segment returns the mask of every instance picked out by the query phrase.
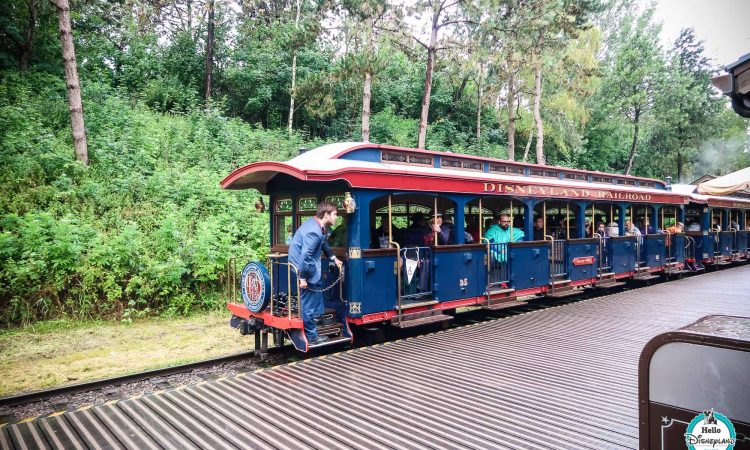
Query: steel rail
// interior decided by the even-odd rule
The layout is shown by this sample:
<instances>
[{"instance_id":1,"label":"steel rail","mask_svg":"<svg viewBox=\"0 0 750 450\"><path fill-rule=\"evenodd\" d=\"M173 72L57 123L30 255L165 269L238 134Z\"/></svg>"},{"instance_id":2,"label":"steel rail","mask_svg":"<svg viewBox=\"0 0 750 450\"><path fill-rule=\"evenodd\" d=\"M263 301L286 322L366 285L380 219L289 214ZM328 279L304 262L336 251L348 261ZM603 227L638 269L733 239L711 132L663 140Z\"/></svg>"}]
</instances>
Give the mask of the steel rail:
<instances>
[{"instance_id":1,"label":"steel rail","mask_svg":"<svg viewBox=\"0 0 750 450\"><path fill-rule=\"evenodd\" d=\"M254 357L255 351L248 351L184 364L123 375L46 389L23 393L15 395L0 397L0 407L10 407L45 400L64 395L93 391L112 386L158 377L177 374L200 368L211 367L227 362L231 362ZM276 350L282 350L277 348L270 348L269 351Z\"/></svg>"}]
</instances>

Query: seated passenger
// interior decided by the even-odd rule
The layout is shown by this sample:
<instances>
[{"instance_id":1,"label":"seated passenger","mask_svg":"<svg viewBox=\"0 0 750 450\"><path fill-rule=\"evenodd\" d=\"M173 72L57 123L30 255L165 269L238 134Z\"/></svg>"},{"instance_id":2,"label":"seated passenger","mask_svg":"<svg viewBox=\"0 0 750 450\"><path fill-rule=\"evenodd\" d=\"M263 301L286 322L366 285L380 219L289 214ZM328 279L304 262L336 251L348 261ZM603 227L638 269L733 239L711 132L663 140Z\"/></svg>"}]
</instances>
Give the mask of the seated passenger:
<instances>
[{"instance_id":1,"label":"seated passenger","mask_svg":"<svg viewBox=\"0 0 750 450\"><path fill-rule=\"evenodd\" d=\"M620 235L619 230L619 226L616 221L615 223L614 221L610 223L607 231L609 236L612 237L617 237Z\"/></svg>"},{"instance_id":2,"label":"seated passenger","mask_svg":"<svg viewBox=\"0 0 750 450\"><path fill-rule=\"evenodd\" d=\"M597 226L597 227L596 233L601 237L608 237L609 235L608 230L604 223L603 222L599 222Z\"/></svg>"},{"instance_id":3,"label":"seated passenger","mask_svg":"<svg viewBox=\"0 0 750 450\"><path fill-rule=\"evenodd\" d=\"M540 241L545 239L544 226L544 218L540 216L535 219L533 231L533 239L536 241Z\"/></svg>"},{"instance_id":4,"label":"seated passenger","mask_svg":"<svg viewBox=\"0 0 750 450\"><path fill-rule=\"evenodd\" d=\"M466 223L466 231L471 237L471 241L466 237L466 243L478 243L480 239L479 238L479 222L477 216L468 216Z\"/></svg>"},{"instance_id":5,"label":"seated passenger","mask_svg":"<svg viewBox=\"0 0 750 450\"><path fill-rule=\"evenodd\" d=\"M437 218L438 222L437 223L440 229L440 233L442 234L444 243L451 245L456 244L457 240L455 234L455 227L451 218L447 217L443 218L442 212L437 212Z\"/></svg>"},{"instance_id":6,"label":"seated passenger","mask_svg":"<svg viewBox=\"0 0 750 450\"><path fill-rule=\"evenodd\" d=\"M442 218L442 214L439 213L429 219L429 225L423 236L423 245L428 246L436 246L435 239L437 236L437 245L444 245L448 244L445 232L450 236L453 223L444 227L442 226L444 225Z\"/></svg>"},{"instance_id":7,"label":"seated passenger","mask_svg":"<svg viewBox=\"0 0 750 450\"><path fill-rule=\"evenodd\" d=\"M381 224L379 228L374 229L371 235L371 243L370 247L374 249L384 248L390 248L389 241L389 232L387 224L387 219L381 217ZM393 240L398 242L398 228L393 227L392 231L393 235Z\"/></svg>"},{"instance_id":8,"label":"seated passenger","mask_svg":"<svg viewBox=\"0 0 750 450\"><path fill-rule=\"evenodd\" d=\"M654 227L650 224L650 220L647 218L645 218L643 224L640 228L641 235L652 234L656 233Z\"/></svg>"},{"instance_id":9,"label":"seated passenger","mask_svg":"<svg viewBox=\"0 0 750 450\"><path fill-rule=\"evenodd\" d=\"M641 236L641 232L640 231L631 220L626 220L625 223L625 235L628 236Z\"/></svg>"},{"instance_id":10,"label":"seated passenger","mask_svg":"<svg viewBox=\"0 0 750 450\"><path fill-rule=\"evenodd\" d=\"M712 218L712 222L711 231L715 231L718 232L722 231L722 229L721 225L719 225L718 221L716 218Z\"/></svg>"},{"instance_id":11,"label":"seated passenger","mask_svg":"<svg viewBox=\"0 0 750 450\"><path fill-rule=\"evenodd\" d=\"M511 237L510 216L506 214L501 214L497 219L497 223L494 224L485 232L484 237L492 243L497 243L516 242L522 240L524 237L524 232L519 228L513 228L513 233Z\"/></svg>"},{"instance_id":12,"label":"seated passenger","mask_svg":"<svg viewBox=\"0 0 750 450\"><path fill-rule=\"evenodd\" d=\"M679 233L683 233L685 228L684 224L681 222L677 222L675 225L668 227L666 231L669 233L674 234Z\"/></svg>"},{"instance_id":13,"label":"seated passenger","mask_svg":"<svg viewBox=\"0 0 750 450\"><path fill-rule=\"evenodd\" d=\"M403 231L400 244L404 247L414 247L423 246L424 244L423 236L428 229L426 223L426 219L424 213L416 213L412 215L412 223Z\"/></svg>"}]
</instances>

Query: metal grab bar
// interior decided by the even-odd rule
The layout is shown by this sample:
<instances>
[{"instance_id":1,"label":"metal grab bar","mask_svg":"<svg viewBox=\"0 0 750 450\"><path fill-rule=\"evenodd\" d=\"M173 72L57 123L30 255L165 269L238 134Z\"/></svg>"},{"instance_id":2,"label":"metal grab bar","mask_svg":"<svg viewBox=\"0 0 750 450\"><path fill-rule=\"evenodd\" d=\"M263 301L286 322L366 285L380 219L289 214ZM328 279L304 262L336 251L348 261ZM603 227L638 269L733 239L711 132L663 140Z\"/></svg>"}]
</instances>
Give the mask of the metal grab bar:
<instances>
[{"instance_id":1,"label":"metal grab bar","mask_svg":"<svg viewBox=\"0 0 750 450\"><path fill-rule=\"evenodd\" d=\"M401 267L400 246L397 242L389 240L389 246L395 246L396 250L396 258L394 262L394 272L396 273L397 291L398 319L398 323L400 327L402 322L401 293ZM390 213L390 204L389 206L389 215ZM389 204L390 202L390 196L389 198Z\"/></svg>"},{"instance_id":2,"label":"metal grab bar","mask_svg":"<svg viewBox=\"0 0 750 450\"><path fill-rule=\"evenodd\" d=\"M605 270L611 271L612 270L609 251L610 240L608 236L595 233L594 232L593 237L597 237L599 239L598 254L598 273L600 277Z\"/></svg>"},{"instance_id":3,"label":"metal grab bar","mask_svg":"<svg viewBox=\"0 0 750 450\"><path fill-rule=\"evenodd\" d=\"M557 239L550 235L545 235L545 240L551 242L550 261L550 278L567 275L565 268L564 252L565 240Z\"/></svg>"}]
</instances>

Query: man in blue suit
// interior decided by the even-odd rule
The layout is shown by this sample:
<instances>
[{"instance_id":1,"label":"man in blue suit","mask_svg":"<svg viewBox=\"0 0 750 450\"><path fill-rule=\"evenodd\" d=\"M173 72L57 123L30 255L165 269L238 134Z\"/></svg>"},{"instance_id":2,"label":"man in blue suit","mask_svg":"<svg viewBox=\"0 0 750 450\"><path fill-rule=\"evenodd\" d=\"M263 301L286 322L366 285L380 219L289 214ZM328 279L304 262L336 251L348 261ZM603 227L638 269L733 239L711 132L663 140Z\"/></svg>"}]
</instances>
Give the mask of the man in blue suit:
<instances>
[{"instance_id":1,"label":"man in blue suit","mask_svg":"<svg viewBox=\"0 0 750 450\"><path fill-rule=\"evenodd\" d=\"M326 228L335 224L337 217L337 206L332 203L323 201L317 205L316 216L308 219L296 230L289 246L288 260L298 269L298 279L300 287L302 317L306 336L311 345L322 343L328 340L327 336L318 336L317 329L318 322L317 318L324 313L323 296L321 290L321 253L336 263L340 271L343 263L334 256L326 240Z\"/></svg>"}]
</instances>

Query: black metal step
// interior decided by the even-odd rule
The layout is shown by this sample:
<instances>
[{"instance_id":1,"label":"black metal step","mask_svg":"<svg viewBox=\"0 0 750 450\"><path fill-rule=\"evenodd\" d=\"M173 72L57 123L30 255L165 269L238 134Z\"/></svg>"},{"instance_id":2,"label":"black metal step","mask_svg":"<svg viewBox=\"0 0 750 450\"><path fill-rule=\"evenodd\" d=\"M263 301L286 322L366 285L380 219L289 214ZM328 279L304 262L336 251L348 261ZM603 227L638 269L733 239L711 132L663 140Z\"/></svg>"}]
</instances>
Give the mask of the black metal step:
<instances>
[{"instance_id":1,"label":"black metal step","mask_svg":"<svg viewBox=\"0 0 750 450\"><path fill-rule=\"evenodd\" d=\"M516 289L508 288L496 287L492 287L488 290L490 295L495 295L514 292L515 290Z\"/></svg>"},{"instance_id":2,"label":"black metal step","mask_svg":"<svg viewBox=\"0 0 750 450\"><path fill-rule=\"evenodd\" d=\"M322 326L318 326L317 330L319 335L332 336L337 336L342 334L343 328L343 324L339 323L331 323L333 324Z\"/></svg>"},{"instance_id":3,"label":"black metal step","mask_svg":"<svg viewBox=\"0 0 750 450\"><path fill-rule=\"evenodd\" d=\"M490 299L490 300L482 303L482 308L488 310L498 310L515 307L517 306L526 305L526 302L517 300L517 297L513 296L511 297L507 297L494 299Z\"/></svg>"},{"instance_id":4,"label":"black metal step","mask_svg":"<svg viewBox=\"0 0 750 450\"><path fill-rule=\"evenodd\" d=\"M607 289L622 286L626 284L625 282L615 281L606 280L606 282L604 281L595 283L595 287L600 288Z\"/></svg>"},{"instance_id":5,"label":"black metal step","mask_svg":"<svg viewBox=\"0 0 750 450\"><path fill-rule=\"evenodd\" d=\"M572 289L572 288L564 290L562 290L555 288L555 292L549 291L548 290L546 296L552 298L562 298L571 296L576 295L577 295L582 292L581 291Z\"/></svg>"},{"instance_id":6,"label":"black metal step","mask_svg":"<svg viewBox=\"0 0 750 450\"><path fill-rule=\"evenodd\" d=\"M409 328L428 324L448 321L453 319L453 317L442 313L442 310L432 310L417 312L418 313L402 314L400 322L398 316L391 319L391 325L400 328Z\"/></svg>"},{"instance_id":7,"label":"black metal step","mask_svg":"<svg viewBox=\"0 0 750 450\"><path fill-rule=\"evenodd\" d=\"M649 273L644 273L642 274L638 274L633 276L634 281L635 280L644 281L658 278L661 277L657 274Z\"/></svg>"},{"instance_id":8,"label":"black metal step","mask_svg":"<svg viewBox=\"0 0 750 450\"><path fill-rule=\"evenodd\" d=\"M351 340L349 337L342 336L330 337L327 341L321 343L315 344L309 344L309 348L317 348L337 344L348 342Z\"/></svg>"}]
</instances>

